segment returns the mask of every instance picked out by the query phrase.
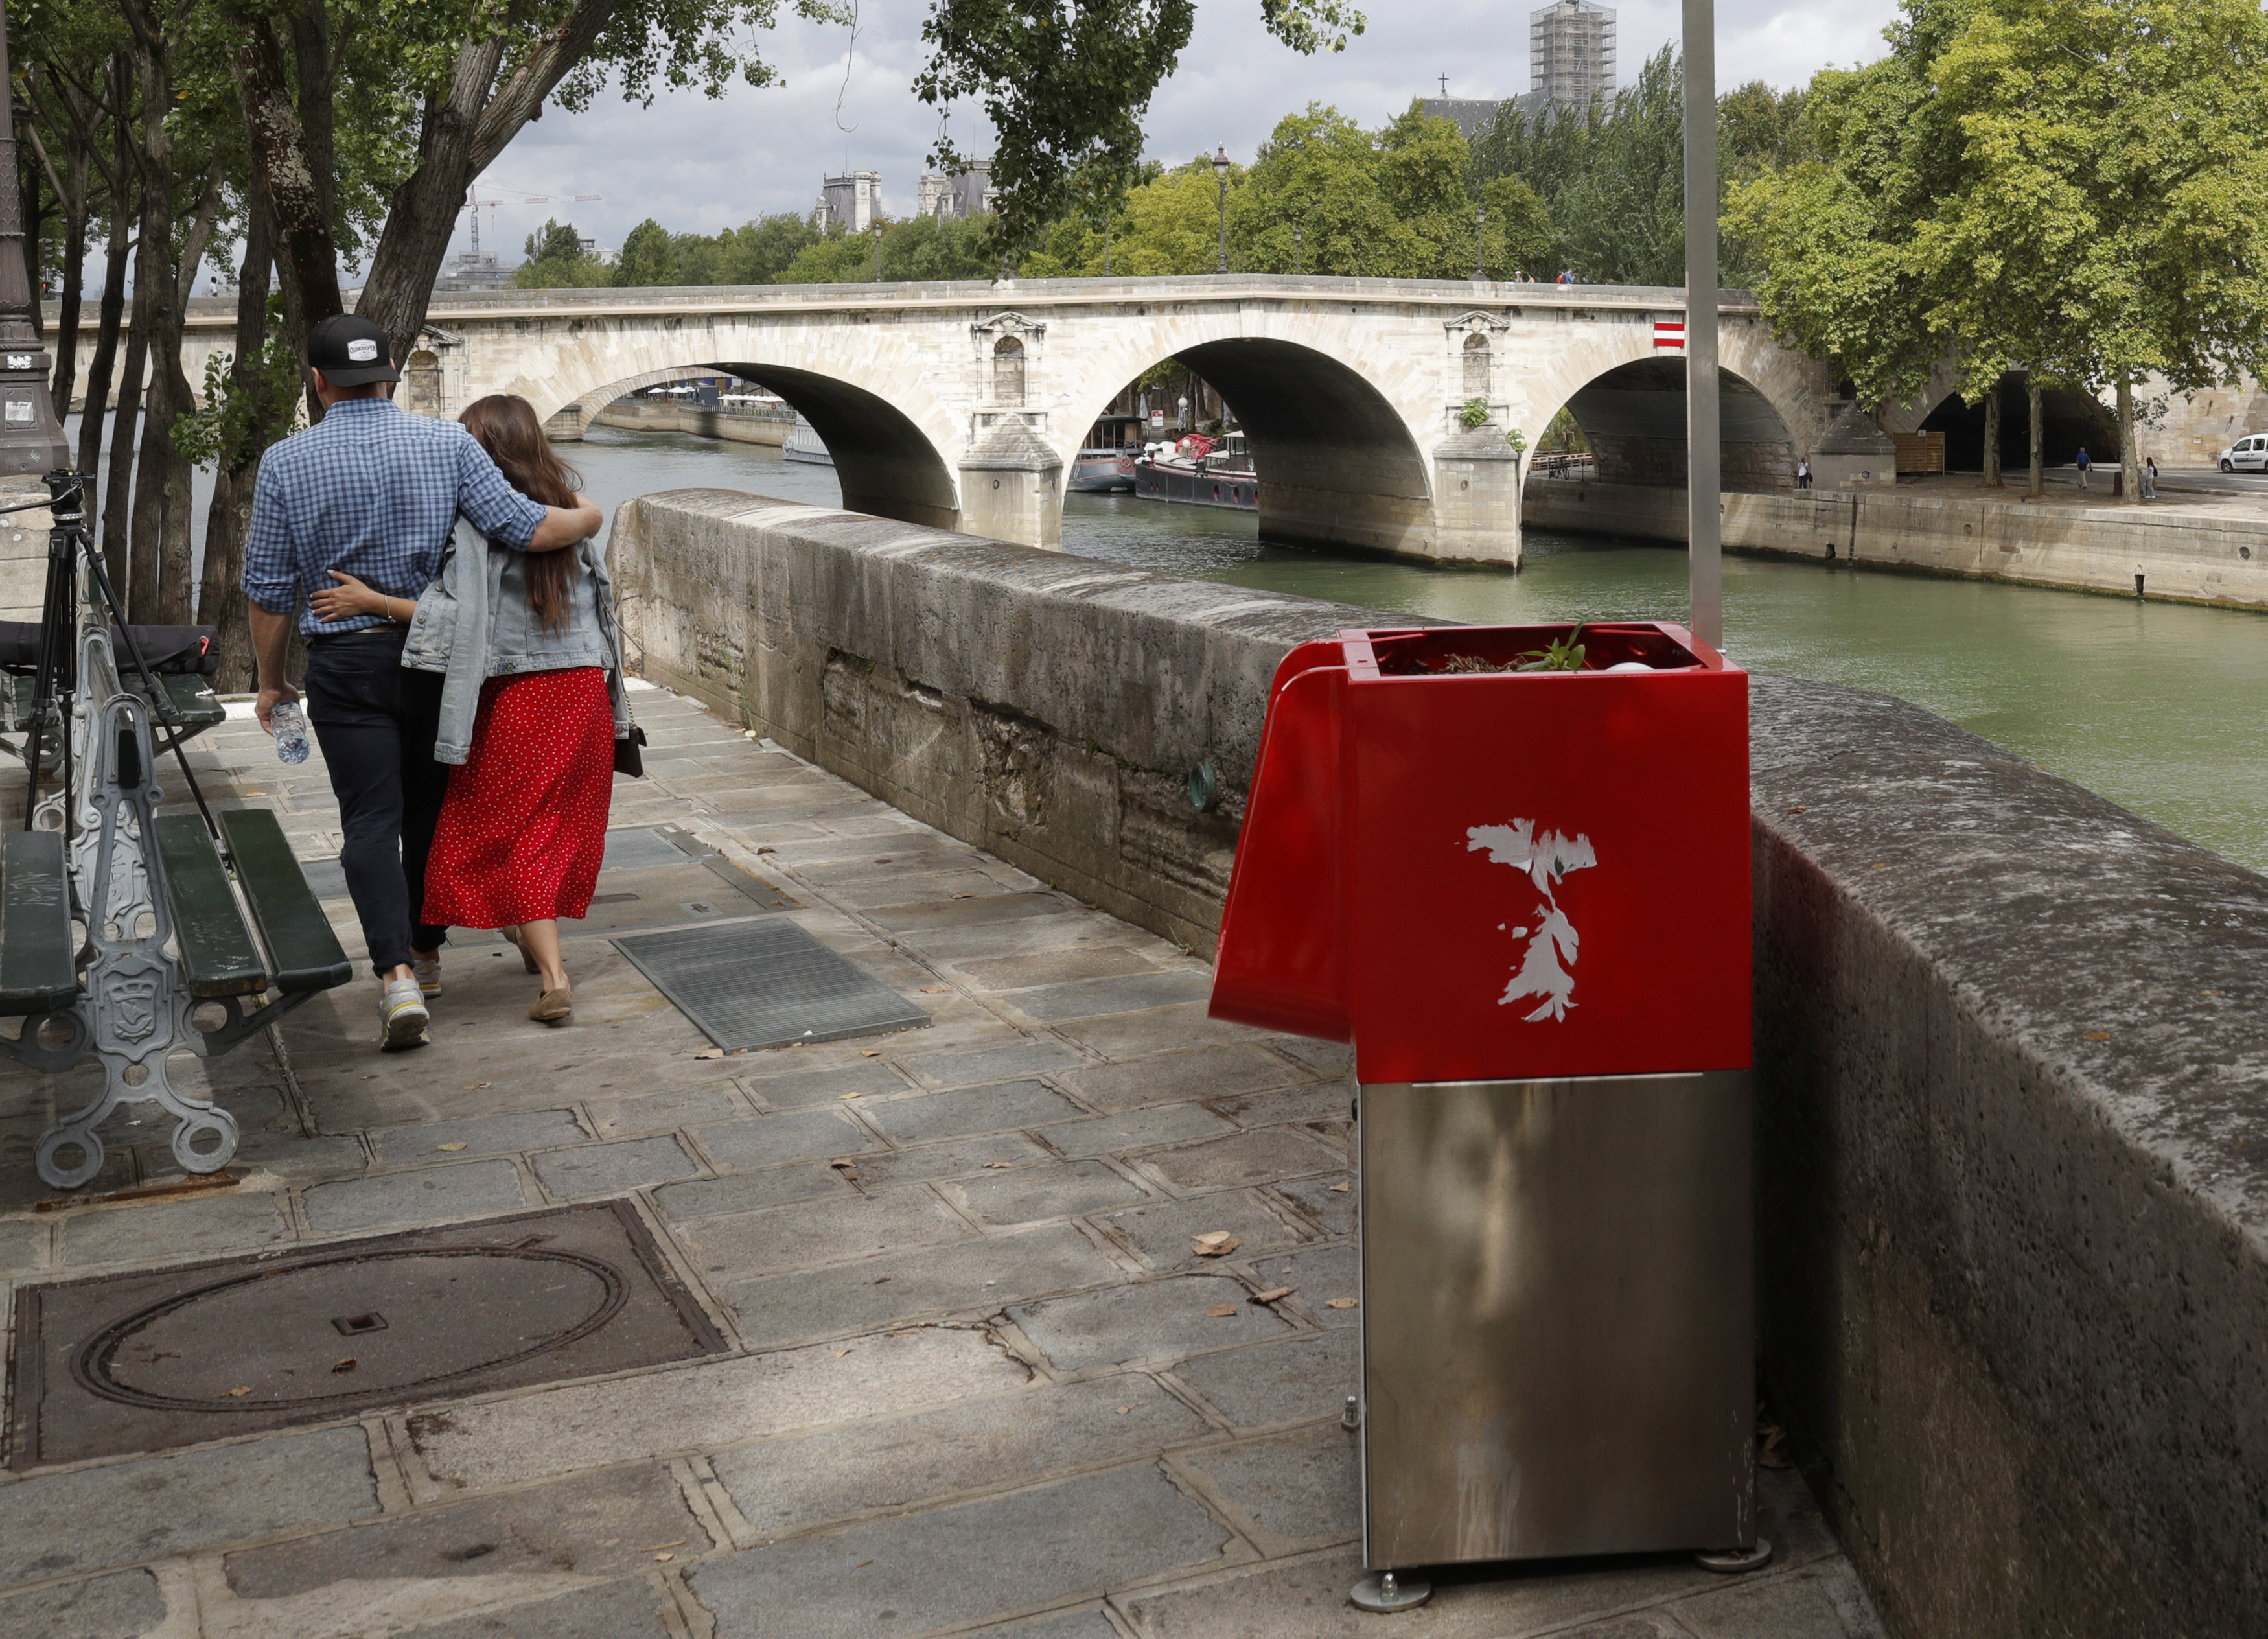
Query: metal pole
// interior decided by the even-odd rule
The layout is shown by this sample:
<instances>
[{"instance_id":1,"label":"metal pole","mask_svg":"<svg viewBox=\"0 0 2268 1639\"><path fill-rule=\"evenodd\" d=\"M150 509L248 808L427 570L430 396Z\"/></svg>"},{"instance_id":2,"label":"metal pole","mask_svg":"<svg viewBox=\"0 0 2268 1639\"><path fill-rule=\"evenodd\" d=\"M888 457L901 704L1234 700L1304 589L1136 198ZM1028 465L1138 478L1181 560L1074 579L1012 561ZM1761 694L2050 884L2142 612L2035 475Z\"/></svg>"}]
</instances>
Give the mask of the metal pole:
<instances>
[{"instance_id":1,"label":"metal pole","mask_svg":"<svg viewBox=\"0 0 2268 1639\"><path fill-rule=\"evenodd\" d=\"M27 271L8 64L4 6L0 8L0 476L43 475L69 467L70 455L52 400L52 359L42 346L32 321L33 295Z\"/></svg>"},{"instance_id":2,"label":"metal pole","mask_svg":"<svg viewBox=\"0 0 2268 1639\"><path fill-rule=\"evenodd\" d=\"M1304 274L1303 262L1302 239L1300 227L1295 225L1292 232L1295 257L1295 274Z\"/></svg>"},{"instance_id":3,"label":"metal pole","mask_svg":"<svg viewBox=\"0 0 2268 1639\"><path fill-rule=\"evenodd\" d=\"M882 225L878 218L873 225L873 228L875 253L875 268L874 279L878 284L882 278Z\"/></svg>"},{"instance_id":4,"label":"metal pole","mask_svg":"<svg viewBox=\"0 0 2268 1639\"><path fill-rule=\"evenodd\" d=\"M1484 268L1484 229L1485 215L1484 210L1476 210L1476 263L1473 277L1475 282L1484 282L1486 277Z\"/></svg>"},{"instance_id":5,"label":"metal pole","mask_svg":"<svg viewBox=\"0 0 2268 1639\"><path fill-rule=\"evenodd\" d=\"M1717 112L1714 88L1713 0L1683 0L1686 278L1686 340L1688 393L1690 628L1697 638L1716 648L1723 642L1720 498L1722 471L1719 383Z\"/></svg>"},{"instance_id":6,"label":"metal pole","mask_svg":"<svg viewBox=\"0 0 2268 1639\"><path fill-rule=\"evenodd\" d=\"M1228 272L1227 248L1226 229L1226 170L1219 171L1219 243L1218 272L1224 275Z\"/></svg>"}]
</instances>

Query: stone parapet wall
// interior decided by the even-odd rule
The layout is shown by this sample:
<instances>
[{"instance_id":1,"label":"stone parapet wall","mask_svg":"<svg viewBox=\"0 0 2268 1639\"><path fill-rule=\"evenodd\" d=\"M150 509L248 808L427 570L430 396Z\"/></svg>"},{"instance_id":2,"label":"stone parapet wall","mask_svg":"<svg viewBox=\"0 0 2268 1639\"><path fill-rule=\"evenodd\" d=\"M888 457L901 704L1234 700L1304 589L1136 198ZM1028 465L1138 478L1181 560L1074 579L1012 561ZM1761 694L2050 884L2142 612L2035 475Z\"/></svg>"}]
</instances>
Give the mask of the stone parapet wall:
<instances>
[{"instance_id":1,"label":"stone parapet wall","mask_svg":"<svg viewBox=\"0 0 2268 1639\"><path fill-rule=\"evenodd\" d=\"M1761 1349L1775 1409L1898 1639L2237 1635L2268 1628L2268 882L1903 702L1794 680L1756 679L1753 698ZM634 663L938 827L993 849L1057 887L1209 954L1274 665L1289 644L1347 626L1408 621L723 491L684 491L630 502L616 517L614 550ZM1186 794L1189 770L1211 762L1224 797L1202 813Z\"/></svg>"},{"instance_id":2,"label":"stone parapet wall","mask_svg":"<svg viewBox=\"0 0 2268 1639\"><path fill-rule=\"evenodd\" d=\"M2042 506L1916 493L1816 490L1807 494L1724 494L1722 540L1726 550L1885 567L2133 595L2138 573L2148 597L2268 609L2268 524L2224 513L2177 512L2171 503L2148 508ZM1522 527L1683 542L1687 532L1685 490L1540 476L1528 483L1522 498Z\"/></svg>"}]
</instances>

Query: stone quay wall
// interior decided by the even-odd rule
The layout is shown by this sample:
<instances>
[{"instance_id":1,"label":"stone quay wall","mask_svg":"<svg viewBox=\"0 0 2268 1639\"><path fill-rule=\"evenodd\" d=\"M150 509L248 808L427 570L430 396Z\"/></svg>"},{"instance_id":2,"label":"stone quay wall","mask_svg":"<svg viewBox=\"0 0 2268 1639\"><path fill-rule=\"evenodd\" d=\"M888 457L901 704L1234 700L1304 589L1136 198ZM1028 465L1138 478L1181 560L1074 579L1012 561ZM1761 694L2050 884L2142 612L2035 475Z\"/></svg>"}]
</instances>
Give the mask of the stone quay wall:
<instances>
[{"instance_id":1,"label":"stone quay wall","mask_svg":"<svg viewBox=\"0 0 2268 1639\"><path fill-rule=\"evenodd\" d=\"M1790 679L1753 683L1760 1351L1774 1411L1898 1639L2235 1635L2268 1628L2268 882L1903 702ZM1057 887L1199 949L1210 950L1274 663L1291 642L1395 618L713 490L644 498L617 514L614 550L635 664L933 824L999 852ZM1201 812L1186 792L1189 770L1211 762L1224 794Z\"/></svg>"},{"instance_id":2,"label":"stone quay wall","mask_svg":"<svg viewBox=\"0 0 2268 1639\"><path fill-rule=\"evenodd\" d=\"M674 432L723 440L781 447L794 425L794 412L771 413L730 408L708 409L698 405L623 398L609 403L590 417L589 425L648 432ZM571 441L582 436L579 430L563 437L547 429L553 441Z\"/></svg>"},{"instance_id":3,"label":"stone quay wall","mask_svg":"<svg viewBox=\"0 0 2268 1639\"><path fill-rule=\"evenodd\" d=\"M2038 506L1882 491L1815 491L1807 494L1724 493L1722 543L1728 551L1826 561L2132 595L2139 574L2146 597L2268 609L2268 524L2238 518L2106 506L2096 509ZM1521 515L1523 527L1614 534L1683 543L1688 534L1684 489L1537 477L1525 486Z\"/></svg>"}]
</instances>

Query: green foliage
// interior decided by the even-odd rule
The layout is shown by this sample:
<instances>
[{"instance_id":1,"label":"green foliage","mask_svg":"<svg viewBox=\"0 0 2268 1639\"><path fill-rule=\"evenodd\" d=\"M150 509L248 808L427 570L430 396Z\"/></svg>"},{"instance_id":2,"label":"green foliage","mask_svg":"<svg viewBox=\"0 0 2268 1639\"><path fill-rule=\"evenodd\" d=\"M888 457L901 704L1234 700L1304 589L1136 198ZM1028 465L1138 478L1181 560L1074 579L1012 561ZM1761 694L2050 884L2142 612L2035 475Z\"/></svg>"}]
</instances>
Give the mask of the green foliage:
<instances>
[{"instance_id":1,"label":"green foliage","mask_svg":"<svg viewBox=\"0 0 2268 1639\"><path fill-rule=\"evenodd\" d=\"M1515 454L1523 454L1527 452L1528 445L1522 430L1516 427L1508 431L1505 436L1505 441L1513 451Z\"/></svg>"},{"instance_id":2,"label":"green foliage","mask_svg":"<svg viewBox=\"0 0 2268 1639\"><path fill-rule=\"evenodd\" d=\"M1490 418L1490 410L1486 399L1476 396L1465 402L1459 411L1458 417L1460 424L1468 430L1476 429L1485 425Z\"/></svg>"},{"instance_id":3,"label":"green foliage","mask_svg":"<svg viewBox=\"0 0 2268 1639\"><path fill-rule=\"evenodd\" d=\"M1516 657L1519 663L1514 669L1522 672L1579 672L1583 669L1587 646L1579 640L1584 630L1583 624L1578 623L1565 638L1554 639L1541 649L1525 652Z\"/></svg>"},{"instance_id":4,"label":"green foliage","mask_svg":"<svg viewBox=\"0 0 2268 1639\"><path fill-rule=\"evenodd\" d=\"M672 234L650 218L630 231L613 270L611 284L626 287L771 284L780 282L799 254L824 237L814 221L792 212L767 216L712 236L692 233Z\"/></svg>"},{"instance_id":5,"label":"green foliage","mask_svg":"<svg viewBox=\"0 0 2268 1639\"><path fill-rule=\"evenodd\" d=\"M268 306L269 339L255 360L246 391L237 390L232 354L216 353L206 363L202 408L175 420L171 433L176 451L194 467L222 466L239 471L288 431L299 406L303 365L284 328L283 298L271 296Z\"/></svg>"},{"instance_id":6,"label":"green foliage","mask_svg":"<svg viewBox=\"0 0 2268 1639\"><path fill-rule=\"evenodd\" d=\"M1190 38L1195 0L1085 0L1076 7L1042 0L938 0L923 30L932 55L915 85L921 100L940 108L964 99L978 101L995 136L991 175L1000 190L994 239L1003 249L1035 247L1064 218L1113 213L1139 173L1143 115L1152 93ZM1301 53L1343 50L1349 34L1363 32L1364 18L1337 0L1261 0L1263 22L1275 37ZM968 160L942 138L929 158L949 170Z\"/></svg>"},{"instance_id":7,"label":"green foliage","mask_svg":"<svg viewBox=\"0 0 2268 1639\"><path fill-rule=\"evenodd\" d=\"M613 283L612 270L585 249L575 226L548 218L542 228L526 237L523 252L528 259L513 273L513 285L527 289L599 287Z\"/></svg>"},{"instance_id":8,"label":"green foliage","mask_svg":"<svg viewBox=\"0 0 2268 1639\"><path fill-rule=\"evenodd\" d=\"M991 278L999 268L990 251L990 223L980 218L917 218L896 221L880 219L880 277L885 282L964 280ZM865 283L876 278L877 250L875 233L850 233L838 225L823 234L816 233L777 277L780 283Z\"/></svg>"}]
</instances>

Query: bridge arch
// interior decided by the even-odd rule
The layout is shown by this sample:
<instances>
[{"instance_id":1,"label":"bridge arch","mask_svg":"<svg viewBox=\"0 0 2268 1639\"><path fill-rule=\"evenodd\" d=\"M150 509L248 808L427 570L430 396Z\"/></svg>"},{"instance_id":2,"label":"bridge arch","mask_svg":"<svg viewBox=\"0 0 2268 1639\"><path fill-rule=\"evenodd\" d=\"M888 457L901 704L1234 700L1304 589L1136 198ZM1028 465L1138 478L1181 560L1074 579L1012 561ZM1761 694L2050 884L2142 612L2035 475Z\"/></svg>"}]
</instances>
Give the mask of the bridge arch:
<instances>
[{"instance_id":1,"label":"bridge arch","mask_svg":"<svg viewBox=\"0 0 2268 1639\"><path fill-rule=\"evenodd\" d=\"M1072 417L1056 431L1057 447L1070 453L1125 384L1168 358L1186 365L1218 392L1247 436L1257 472L1261 536L1282 543L1432 557L1436 546L1432 484L1428 460L1403 407L1346 359L1304 342L1270 335L1235 334L1232 326L1172 326L1147 349L1120 348L1089 364L1070 392Z\"/></svg>"}]
</instances>

